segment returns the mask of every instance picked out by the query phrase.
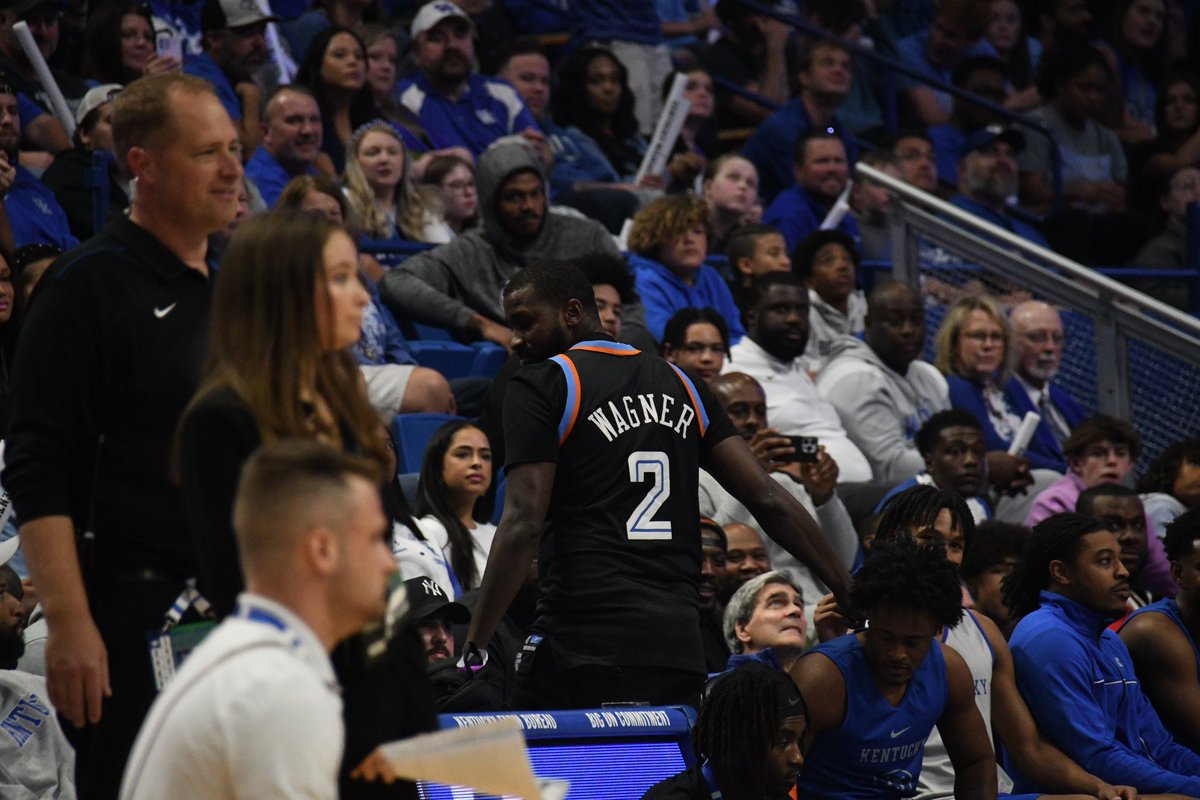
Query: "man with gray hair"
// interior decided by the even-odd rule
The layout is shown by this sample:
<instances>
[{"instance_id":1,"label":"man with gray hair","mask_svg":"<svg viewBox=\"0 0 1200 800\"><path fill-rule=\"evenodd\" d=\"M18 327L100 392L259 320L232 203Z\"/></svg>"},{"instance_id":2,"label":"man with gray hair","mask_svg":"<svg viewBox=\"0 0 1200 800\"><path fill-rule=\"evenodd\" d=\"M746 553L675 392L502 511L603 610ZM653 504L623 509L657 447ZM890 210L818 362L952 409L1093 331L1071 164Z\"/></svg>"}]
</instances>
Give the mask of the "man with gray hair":
<instances>
[{"instance_id":1,"label":"man with gray hair","mask_svg":"<svg viewBox=\"0 0 1200 800\"><path fill-rule=\"evenodd\" d=\"M727 643L733 653L728 663L729 670L751 662L758 662L782 671L788 670L803 653L807 645L807 623L802 592L783 571L770 571L754 578L744 584L735 592L725 610L723 628Z\"/></svg>"},{"instance_id":2,"label":"man with gray hair","mask_svg":"<svg viewBox=\"0 0 1200 800\"><path fill-rule=\"evenodd\" d=\"M1059 470L1066 472L1066 459L1062 447L1075 427L1088 416L1078 401L1063 388L1052 383L1060 367L1065 339L1062 321L1058 311L1051 305L1038 301L1028 301L1013 307L1009 317L1017 342L1017 356L1013 376L1005 383L1004 394L1011 408L1021 416L1030 411L1039 412L1041 420L1034 436L1044 452L1055 454L1062 463Z\"/></svg>"}]
</instances>

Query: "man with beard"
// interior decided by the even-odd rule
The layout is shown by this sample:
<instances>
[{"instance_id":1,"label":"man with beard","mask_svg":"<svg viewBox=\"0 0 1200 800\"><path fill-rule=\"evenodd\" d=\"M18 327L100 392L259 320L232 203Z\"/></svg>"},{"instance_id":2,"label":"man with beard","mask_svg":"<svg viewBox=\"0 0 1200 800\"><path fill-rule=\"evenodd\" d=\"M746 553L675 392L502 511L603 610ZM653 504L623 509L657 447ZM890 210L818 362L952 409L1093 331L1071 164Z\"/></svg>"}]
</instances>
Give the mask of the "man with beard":
<instances>
[{"instance_id":1,"label":"man with beard","mask_svg":"<svg viewBox=\"0 0 1200 800\"><path fill-rule=\"evenodd\" d=\"M1033 243L1048 246L1040 231L1025 223L1012 217L1008 212L1008 199L1016 195L1018 188L1018 175L1016 157L1024 148L1025 138L1015 130L994 124L970 133L962 145L959 162L958 193L948 201L954 205Z\"/></svg>"},{"instance_id":2,"label":"man with beard","mask_svg":"<svg viewBox=\"0 0 1200 800\"><path fill-rule=\"evenodd\" d=\"M273 207L284 187L294 177L317 172L314 163L319 155L323 136L322 124L319 106L310 92L302 86L294 84L278 88L267 101L264 108L263 141L255 150L245 169L246 177L252 181L268 207Z\"/></svg>"},{"instance_id":3,"label":"man with beard","mask_svg":"<svg viewBox=\"0 0 1200 800\"><path fill-rule=\"evenodd\" d=\"M418 73L400 82L395 91L401 105L418 118L435 149L462 146L478 157L495 139L512 134L521 134L535 141L541 141L542 135L519 93L509 83L475 75L474 30L470 17L458 6L448 0L435 0L423 6L413 19L411 27L412 54Z\"/></svg>"},{"instance_id":4,"label":"man with beard","mask_svg":"<svg viewBox=\"0 0 1200 800\"><path fill-rule=\"evenodd\" d=\"M1142 502L1134 490L1118 483L1102 483L1081 492L1076 502L1075 511L1100 522L1104 529L1116 535L1120 548L1119 556L1129 576L1130 597L1127 605L1130 611L1148 605L1153 598L1143 581L1145 568L1149 557L1148 532L1148 522Z\"/></svg>"},{"instance_id":5,"label":"man with beard","mask_svg":"<svg viewBox=\"0 0 1200 800\"><path fill-rule=\"evenodd\" d=\"M511 338L499 301L504 284L526 264L537 258L573 258L599 253L621 258L610 235L595 221L548 213L546 184L541 164L525 143L506 141L489 148L478 162L476 174L483 223L463 233L449 243L409 258L385 275L380 284L381 296L397 316L448 329L466 341L489 340L508 348Z\"/></svg>"},{"instance_id":6,"label":"man with beard","mask_svg":"<svg viewBox=\"0 0 1200 800\"><path fill-rule=\"evenodd\" d=\"M789 251L793 250L811 233L818 229L847 184L849 171L846 147L838 135L822 130L803 134L795 143L793 173L796 182L776 196L763 214L763 222L776 228L783 235ZM846 213L835 229L845 232L857 243L858 231L853 215Z\"/></svg>"},{"instance_id":7,"label":"man with beard","mask_svg":"<svg viewBox=\"0 0 1200 800\"><path fill-rule=\"evenodd\" d=\"M768 425L765 396L761 385L753 378L742 373L726 373L713 379L709 387L765 471L816 519L831 548L846 568L851 567L858 553L858 538L847 510L835 491L838 474L837 462L821 447L814 463L800 463L793 460L795 450L790 440ZM731 495L706 471L701 471L699 491L701 513L723 524L741 523L750 527L761 540L765 555L761 565L747 552L744 559L738 559L736 574L728 576L729 592L759 572L772 567L785 573L813 603L828 591L805 564L799 562L767 536L744 505ZM751 548L733 547L731 536L730 556L735 558L735 550L752 552Z\"/></svg>"},{"instance_id":8,"label":"man with beard","mask_svg":"<svg viewBox=\"0 0 1200 800\"><path fill-rule=\"evenodd\" d=\"M22 583L7 562L19 548L19 537L0 543L0 784L6 796L73 799L75 795L74 780L74 754L61 729L53 708L49 702L45 678L16 669L23 650Z\"/></svg>"},{"instance_id":9,"label":"man with beard","mask_svg":"<svg viewBox=\"0 0 1200 800\"><path fill-rule=\"evenodd\" d=\"M518 658L514 708L594 708L605 702L696 703L704 678L704 656L697 608L701 550L697 496L699 471L702 465L750 509L769 534L845 599L848 578L810 514L765 473L705 385L664 360L610 339L602 330L589 280L571 263L540 261L521 271L504 288L504 305L514 348L524 365L507 387L504 410L507 484L504 513L494 540L464 652L464 663L475 665L537 554L540 591L537 621Z\"/></svg>"},{"instance_id":10,"label":"man with beard","mask_svg":"<svg viewBox=\"0 0 1200 800\"><path fill-rule=\"evenodd\" d=\"M935 367L919 359L925 340L924 302L914 288L889 280L877 284L868 298L863 340L847 335L833 341L826 365L817 377L816 386L821 395L835 406L847 434L866 456L877 480L893 483L908 479L921 470L924 461L913 440L920 426L936 412L949 408L947 381Z\"/></svg>"},{"instance_id":11,"label":"man with beard","mask_svg":"<svg viewBox=\"0 0 1200 800\"><path fill-rule=\"evenodd\" d=\"M723 528L711 519L701 518L700 523L701 549L701 561L700 580L698 585L701 628L705 657L705 669L709 674L725 670L730 653L721 629L722 609L718 594L727 577L727 539Z\"/></svg>"},{"instance_id":12,"label":"man with beard","mask_svg":"<svg viewBox=\"0 0 1200 800\"><path fill-rule=\"evenodd\" d=\"M244 153L253 152L263 138L260 116L260 89L254 78L256 71L263 65L266 54L266 25L280 19L262 8L267 4L240 0L205 0L201 16L203 53L186 57L183 72L203 78L211 83L220 101L237 128Z\"/></svg>"},{"instance_id":13,"label":"man with beard","mask_svg":"<svg viewBox=\"0 0 1200 800\"><path fill-rule=\"evenodd\" d=\"M466 606L450 600L440 585L433 579L423 576L405 580L404 585L409 605L408 618L421 636L427 665L431 667L452 658L456 652L453 624L465 625L470 619L470 613Z\"/></svg>"},{"instance_id":14,"label":"man with beard","mask_svg":"<svg viewBox=\"0 0 1200 800\"><path fill-rule=\"evenodd\" d=\"M1087 414L1079 403L1063 388L1052 383L1060 367L1064 344L1064 330L1059 312L1048 304L1038 301L1028 301L1013 307L1009 318L1017 342L1017 358L1013 375L1004 385L1004 395L1013 411L1022 416L1029 411L1037 411L1042 417L1034 436L1041 451L1056 455L1066 468L1066 458L1062 448L1074 428L1086 418Z\"/></svg>"},{"instance_id":15,"label":"man with beard","mask_svg":"<svg viewBox=\"0 0 1200 800\"><path fill-rule=\"evenodd\" d=\"M19 162L21 134L20 113L17 92L10 84L0 82L0 193L4 199L4 210L0 212L0 244L10 235L13 249L36 243L53 244L65 250L79 243L70 230L68 218L52 192L28 169Z\"/></svg>"}]
</instances>

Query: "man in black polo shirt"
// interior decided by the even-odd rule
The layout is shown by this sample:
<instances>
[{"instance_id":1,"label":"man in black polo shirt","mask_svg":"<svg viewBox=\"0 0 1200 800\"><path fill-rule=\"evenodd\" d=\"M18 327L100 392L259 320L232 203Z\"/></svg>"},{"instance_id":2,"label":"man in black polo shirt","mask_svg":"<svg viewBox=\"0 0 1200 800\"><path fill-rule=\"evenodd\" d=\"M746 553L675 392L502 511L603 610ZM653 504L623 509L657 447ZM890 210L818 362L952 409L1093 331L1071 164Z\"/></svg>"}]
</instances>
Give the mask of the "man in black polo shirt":
<instances>
[{"instance_id":1,"label":"man in black polo shirt","mask_svg":"<svg viewBox=\"0 0 1200 800\"><path fill-rule=\"evenodd\" d=\"M513 704L515 708L594 707L603 702L696 703L703 682L704 662L698 606L701 553L698 505L698 471L702 465L751 510L765 530L843 597L849 581L811 517L765 473L704 384L657 357L616 342L602 332L588 279L570 263L536 263L515 276L504 289L504 309L513 332L512 345L526 366L508 384L504 413L508 476L504 514L494 542L468 638L466 664L486 645L537 552L540 588L537 620L519 658Z\"/></svg>"},{"instance_id":2,"label":"man in black polo shirt","mask_svg":"<svg viewBox=\"0 0 1200 800\"><path fill-rule=\"evenodd\" d=\"M46 654L49 699L75 727L80 797L114 797L133 738L156 692L145 634L158 627L196 569L181 498L171 478L170 451L177 421L200 379L211 290L205 258L207 236L228 224L235 214L242 171L237 131L205 80L167 73L135 81L115 102L113 125L117 154L137 183L128 218L118 218L92 240L60 258L43 279L26 321L14 368L5 483L12 496L32 577L38 586L48 627Z\"/></svg>"}]
</instances>

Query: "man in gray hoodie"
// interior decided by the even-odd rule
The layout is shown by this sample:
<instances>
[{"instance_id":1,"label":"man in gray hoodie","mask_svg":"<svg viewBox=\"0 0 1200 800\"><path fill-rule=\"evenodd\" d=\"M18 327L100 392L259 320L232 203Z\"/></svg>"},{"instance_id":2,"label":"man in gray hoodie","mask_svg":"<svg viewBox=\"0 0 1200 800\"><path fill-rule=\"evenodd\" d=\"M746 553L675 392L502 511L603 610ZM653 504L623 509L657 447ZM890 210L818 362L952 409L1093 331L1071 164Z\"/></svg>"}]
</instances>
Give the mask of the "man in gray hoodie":
<instances>
[{"instance_id":1,"label":"man in gray hoodie","mask_svg":"<svg viewBox=\"0 0 1200 800\"><path fill-rule=\"evenodd\" d=\"M919 359L925 342L924 312L920 296L911 287L895 282L880 283L869 296L863 341L849 335L833 341L829 361L821 371L816 382L818 391L835 406L850 439L862 450L871 465L876 481L896 483L912 477L924 468L924 461L912 440L917 431L932 414L949 407L947 382L934 366Z\"/></svg>"},{"instance_id":2,"label":"man in gray hoodie","mask_svg":"<svg viewBox=\"0 0 1200 800\"><path fill-rule=\"evenodd\" d=\"M490 340L508 348L511 337L501 306L501 290L508 280L531 261L539 259L570 259L594 253L619 254L610 234L596 221L549 212L543 167L525 143L504 139L483 153L475 169L483 224L462 234L449 243L411 257L385 275L380 284L382 298L396 315L425 324L445 328L466 341Z\"/></svg>"}]
</instances>

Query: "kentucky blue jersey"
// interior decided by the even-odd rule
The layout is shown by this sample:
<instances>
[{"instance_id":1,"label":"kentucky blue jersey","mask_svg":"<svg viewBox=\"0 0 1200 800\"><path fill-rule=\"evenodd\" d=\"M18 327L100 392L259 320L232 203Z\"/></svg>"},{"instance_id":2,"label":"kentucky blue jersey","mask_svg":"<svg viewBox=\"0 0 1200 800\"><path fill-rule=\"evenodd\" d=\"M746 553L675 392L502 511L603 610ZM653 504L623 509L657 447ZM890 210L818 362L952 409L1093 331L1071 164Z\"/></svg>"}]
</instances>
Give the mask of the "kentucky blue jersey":
<instances>
[{"instance_id":1,"label":"kentucky blue jersey","mask_svg":"<svg viewBox=\"0 0 1200 800\"><path fill-rule=\"evenodd\" d=\"M798 796L807 800L874 800L908 797L916 793L926 740L944 711L948 696L945 662L940 643L935 641L927 656L916 670L899 705L893 706L878 690L872 677L858 635L850 634L820 645L803 658L828 658L839 668L846 686L846 714L841 727L818 734L805 757L805 766L798 785Z\"/></svg>"}]
</instances>

